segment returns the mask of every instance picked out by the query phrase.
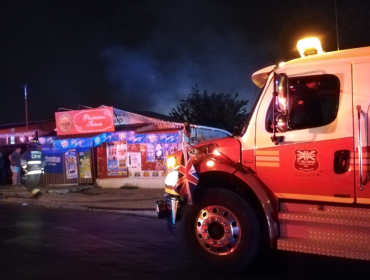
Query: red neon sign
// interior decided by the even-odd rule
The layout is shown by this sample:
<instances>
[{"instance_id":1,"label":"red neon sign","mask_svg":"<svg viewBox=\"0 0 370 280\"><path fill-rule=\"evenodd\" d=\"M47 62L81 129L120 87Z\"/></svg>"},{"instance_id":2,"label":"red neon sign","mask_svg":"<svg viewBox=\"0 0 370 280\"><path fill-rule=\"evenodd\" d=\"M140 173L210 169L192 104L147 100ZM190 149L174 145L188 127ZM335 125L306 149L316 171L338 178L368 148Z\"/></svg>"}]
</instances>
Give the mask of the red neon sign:
<instances>
[{"instance_id":1,"label":"red neon sign","mask_svg":"<svg viewBox=\"0 0 370 280\"><path fill-rule=\"evenodd\" d=\"M55 113L57 131L57 135L65 135L78 134L100 132L107 132L114 131L114 122L113 107L105 107L105 108L71 111L63 112L59 112Z\"/></svg>"}]
</instances>

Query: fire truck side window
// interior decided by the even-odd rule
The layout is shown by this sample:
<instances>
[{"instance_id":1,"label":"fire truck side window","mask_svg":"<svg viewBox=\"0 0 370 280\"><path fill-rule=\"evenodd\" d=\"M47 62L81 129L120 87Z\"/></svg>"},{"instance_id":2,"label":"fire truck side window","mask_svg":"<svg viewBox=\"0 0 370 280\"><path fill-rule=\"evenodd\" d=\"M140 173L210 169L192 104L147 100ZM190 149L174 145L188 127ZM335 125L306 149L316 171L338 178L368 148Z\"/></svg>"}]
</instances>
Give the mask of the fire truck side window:
<instances>
[{"instance_id":1,"label":"fire truck side window","mask_svg":"<svg viewBox=\"0 0 370 280\"><path fill-rule=\"evenodd\" d=\"M289 130L295 130L311 128L323 126L328 124L335 120L338 111L340 87L339 80L335 75L322 75L299 77L289 78L289 89L288 120ZM272 104L271 102L266 119L266 130L272 133Z\"/></svg>"}]
</instances>

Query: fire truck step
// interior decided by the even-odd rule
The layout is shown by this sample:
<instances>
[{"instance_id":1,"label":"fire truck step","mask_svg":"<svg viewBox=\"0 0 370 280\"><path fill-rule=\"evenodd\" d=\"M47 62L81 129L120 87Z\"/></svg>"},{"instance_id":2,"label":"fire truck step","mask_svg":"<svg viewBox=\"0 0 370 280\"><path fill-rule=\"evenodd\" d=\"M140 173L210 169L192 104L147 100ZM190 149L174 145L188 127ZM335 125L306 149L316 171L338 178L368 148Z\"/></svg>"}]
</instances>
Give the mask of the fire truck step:
<instances>
[{"instance_id":1,"label":"fire truck step","mask_svg":"<svg viewBox=\"0 0 370 280\"><path fill-rule=\"evenodd\" d=\"M291 222L282 221L280 224L280 237L287 238L297 238L309 240L322 241L334 241L346 243L350 241L356 242L360 244L366 242L370 244L369 227L349 226L351 227L340 225L324 224L301 222L297 221Z\"/></svg>"},{"instance_id":2,"label":"fire truck step","mask_svg":"<svg viewBox=\"0 0 370 280\"><path fill-rule=\"evenodd\" d=\"M280 227L280 237L278 240L278 249L291 251L302 252L333 256L370 260L370 237L368 233L370 230L370 209L347 207L311 204L289 203L284 202L280 204L280 211L278 216Z\"/></svg>"},{"instance_id":3,"label":"fire truck step","mask_svg":"<svg viewBox=\"0 0 370 280\"><path fill-rule=\"evenodd\" d=\"M368 227L370 231L370 217L363 217L343 215L334 213L329 213L321 212L315 213L313 212L309 213L301 212L289 213L279 212L278 217L280 222L294 222L294 221L298 222L313 223L330 225L337 226L351 226Z\"/></svg>"},{"instance_id":4,"label":"fire truck step","mask_svg":"<svg viewBox=\"0 0 370 280\"><path fill-rule=\"evenodd\" d=\"M334 241L329 242L327 241L320 241L306 240L295 238L279 238L277 244L279 250L291 251L295 252L308 253L322 255L355 259L366 260L370 260L370 248L369 244L365 244L367 245L360 248L358 244L348 244L338 243Z\"/></svg>"},{"instance_id":5,"label":"fire truck step","mask_svg":"<svg viewBox=\"0 0 370 280\"><path fill-rule=\"evenodd\" d=\"M299 203L281 202L280 205L280 212L285 213L297 213L295 212L304 213L318 213L335 214L335 216L341 215L344 216L348 216L361 218L365 218L370 219L370 209L364 208L359 208L339 206L332 206L321 204L307 204Z\"/></svg>"},{"instance_id":6,"label":"fire truck step","mask_svg":"<svg viewBox=\"0 0 370 280\"><path fill-rule=\"evenodd\" d=\"M286 203L280 203L279 221L283 222L289 221L306 222L335 225L340 226L349 226L370 227L370 209L362 208L345 207L339 206L333 206L312 204Z\"/></svg>"}]
</instances>

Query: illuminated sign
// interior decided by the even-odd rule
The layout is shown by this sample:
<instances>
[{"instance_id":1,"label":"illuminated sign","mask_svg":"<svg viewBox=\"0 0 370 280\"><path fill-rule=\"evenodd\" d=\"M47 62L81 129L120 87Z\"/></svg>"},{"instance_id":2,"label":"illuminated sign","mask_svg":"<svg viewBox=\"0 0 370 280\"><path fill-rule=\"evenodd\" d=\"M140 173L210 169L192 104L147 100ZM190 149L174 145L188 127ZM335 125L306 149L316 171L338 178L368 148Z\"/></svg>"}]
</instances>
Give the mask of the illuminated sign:
<instances>
[{"instance_id":1,"label":"illuminated sign","mask_svg":"<svg viewBox=\"0 0 370 280\"><path fill-rule=\"evenodd\" d=\"M61 135L82 134L86 133L107 132L114 131L114 120L113 107L106 107L102 108L83 110L71 111L63 112L59 112L55 113L57 130L57 135Z\"/></svg>"}]
</instances>

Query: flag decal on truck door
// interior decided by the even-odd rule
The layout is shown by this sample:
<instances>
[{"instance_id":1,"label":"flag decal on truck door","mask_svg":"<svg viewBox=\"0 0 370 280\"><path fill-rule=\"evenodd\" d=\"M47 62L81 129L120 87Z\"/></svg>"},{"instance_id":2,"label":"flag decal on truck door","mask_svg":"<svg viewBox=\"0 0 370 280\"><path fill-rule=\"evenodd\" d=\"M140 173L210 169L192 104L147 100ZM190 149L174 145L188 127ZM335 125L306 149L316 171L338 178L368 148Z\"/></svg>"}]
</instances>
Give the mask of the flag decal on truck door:
<instances>
[{"instance_id":1,"label":"flag decal on truck door","mask_svg":"<svg viewBox=\"0 0 370 280\"><path fill-rule=\"evenodd\" d=\"M318 151L316 150L311 150L306 149L302 150L296 150L294 151L295 155L295 159L294 166L296 170L304 172L311 172L315 171L319 168L319 164L317 159Z\"/></svg>"}]
</instances>

